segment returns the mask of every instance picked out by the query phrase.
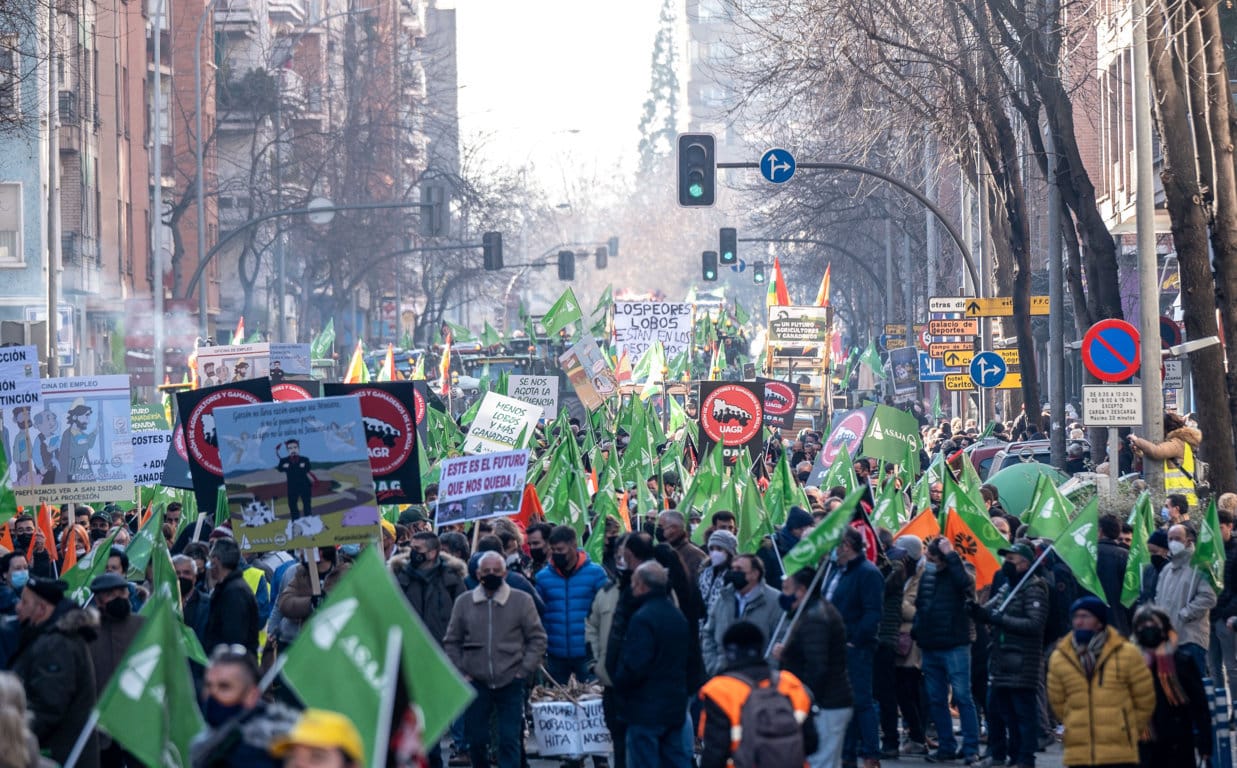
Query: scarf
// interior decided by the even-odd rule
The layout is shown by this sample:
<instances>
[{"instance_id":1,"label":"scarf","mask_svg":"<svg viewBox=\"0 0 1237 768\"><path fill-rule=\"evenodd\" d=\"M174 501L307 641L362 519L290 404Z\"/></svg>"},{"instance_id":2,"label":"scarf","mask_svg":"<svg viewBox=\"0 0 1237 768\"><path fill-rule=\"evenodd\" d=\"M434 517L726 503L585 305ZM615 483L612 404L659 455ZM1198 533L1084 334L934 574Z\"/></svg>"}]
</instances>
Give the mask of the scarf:
<instances>
[{"instance_id":1,"label":"scarf","mask_svg":"<svg viewBox=\"0 0 1237 768\"><path fill-rule=\"evenodd\" d=\"M1087 678L1090 679L1095 669L1101 651L1107 639L1107 632L1099 629L1086 644L1080 644L1071 638L1072 643Z\"/></svg>"},{"instance_id":2,"label":"scarf","mask_svg":"<svg viewBox=\"0 0 1237 768\"><path fill-rule=\"evenodd\" d=\"M1154 676L1158 679L1166 699L1170 706L1178 707L1187 704L1189 700L1178 678L1175 665L1174 654L1177 648L1176 641L1177 636L1175 631L1168 631L1167 638L1161 645L1152 650L1144 650L1144 658Z\"/></svg>"}]
</instances>

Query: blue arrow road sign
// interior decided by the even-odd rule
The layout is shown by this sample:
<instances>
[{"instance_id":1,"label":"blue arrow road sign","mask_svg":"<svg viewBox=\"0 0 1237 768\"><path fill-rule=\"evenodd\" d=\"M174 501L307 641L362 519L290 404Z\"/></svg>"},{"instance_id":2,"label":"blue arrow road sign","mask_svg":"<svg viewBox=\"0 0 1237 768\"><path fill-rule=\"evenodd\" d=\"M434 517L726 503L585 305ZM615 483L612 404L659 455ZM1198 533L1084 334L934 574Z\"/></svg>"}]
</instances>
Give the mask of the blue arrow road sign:
<instances>
[{"instance_id":1,"label":"blue arrow road sign","mask_svg":"<svg viewBox=\"0 0 1237 768\"><path fill-rule=\"evenodd\" d=\"M970 363L969 372L972 380L977 386L987 388L997 387L1006 378L1007 368L1005 361L996 353L991 351L984 351L975 355Z\"/></svg>"},{"instance_id":2,"label":"blue arrow road sign","mask_svg":"<svg viewBox=\"0 0 1237 768\"><path fill-rule=\"evenodd\" d=\"M730 269L734 272L741 273L745 271L747 265L746 261L740 258L737 263L730 266Z\"/></svg>"},{"instance_id":3,"label":"blue arrow road sign","mask_svg":"<svg viewBox=\"0 0 1237 768\"><path fill-rule=\"evenodd\" d=\"M760 162L760 171L765 180L775 184L781 184L789 181L794 175L796 168L796 162L793 156L789 151L779 148L773 148L764 153Z\"/></svg>"}]
</instances>

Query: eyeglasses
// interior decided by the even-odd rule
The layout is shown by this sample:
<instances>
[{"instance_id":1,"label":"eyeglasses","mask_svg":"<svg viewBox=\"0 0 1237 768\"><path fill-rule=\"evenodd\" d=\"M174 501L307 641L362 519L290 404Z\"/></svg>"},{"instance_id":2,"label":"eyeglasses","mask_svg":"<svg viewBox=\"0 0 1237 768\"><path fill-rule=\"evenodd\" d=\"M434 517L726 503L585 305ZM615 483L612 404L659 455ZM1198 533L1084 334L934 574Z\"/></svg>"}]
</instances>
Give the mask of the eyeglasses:
<instances>
[{"instance_id":1,"label":"eyeglasses","mask_svg":"<svg viewBox=\"0 0 1237 768\"><path fill-rule=\"evenodd\" d=\"M245 646L238 644L218 644L212 651L210 658L211 662L226 660L233 660L239 658L249 658L250 654L248 650Z\"/></svg>"}]
</instances>

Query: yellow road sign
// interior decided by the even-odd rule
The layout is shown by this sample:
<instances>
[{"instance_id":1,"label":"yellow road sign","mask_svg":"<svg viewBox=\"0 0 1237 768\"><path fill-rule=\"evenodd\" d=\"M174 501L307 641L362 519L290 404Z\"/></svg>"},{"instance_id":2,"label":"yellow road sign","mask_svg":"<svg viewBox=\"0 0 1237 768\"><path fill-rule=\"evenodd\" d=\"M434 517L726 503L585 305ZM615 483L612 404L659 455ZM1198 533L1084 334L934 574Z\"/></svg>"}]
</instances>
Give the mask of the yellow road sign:
<instances>
[{"instance_id":1,"label":"yellow road sign","mask_svg":"<svg viewBox=\"0 0 1237 768\"><path fill-rule=\"evenodd\" d=\"M1013 316L1013 297L994 297L990 298L966 298L965 313L967 318L988 317L1006 317ZM1049 314L1049 296L1031 296L1030 301L1030 315L1035 316L1044 316Z\"/></svg>"},{"instance_id":2,"label":"yellow road sign","mask_svg":"<svg viewBox=\"0 0 1237 768\"><path fill-rule=\"evenodd\" d=\"M963 342L934 342L929 345L929 356L933 358L939 358L943 359L951 353L973 353L974 343L970 341ZM966 363L961 363L958 365L969 364L969 357ZM945 364L952 365L950 362Z\"/></svg>"},{"instance_id":3,"label":"yellow road sign","mask_svg":"<svg viewBox=\"0 0 1237 768\"><path fill-rule=\"evenodd\" d=\"M943 358L945 366L953 368L969 366L973 358L975 353L973 349L954 351L947 352Z\"/></svg>"},{"instance_id":4,"label":"yellow road sign","mask_svg":"<svg viewBox=\"0 0 1237 768\"><path fill-rule=\"evenodd\" d=\"M929 331L932 336L937 337L962 336L978 336L978 320L972 319L964 320L932 320L929 324Z\"/></svg>"},{"instance_id":5,"label":"yellow road sign","mask_svg":"<svg viewBox=\"0 0 1237 768\"><path fill-rule=\"evenodd\" d=\"M905 336L907 332L907 326L904 324L886 324L884 327L884 334L891 336Z\"/></svg>"},{"instance_id":6,"label":"yellow road sign","mask_svg":"<svg viewBox=\"0 0 1237 768\"><path fill-rule=\"evenodd\" d=\"M995 389L1020 389L1022 385L1021 377L1021 373L1008 373L1004 379Z\"/></svg>"},{"instance_id":7,"label":"yellow road sign","mask_svg":"<svg viewBox=\"0 0 1237 768\"><path fill-rule=\"evenodd\" d=\"M946 374L944 380L945 387L947 391L968 391L977 389L968 372L963 374Z\"/></svg>"},{"instance_id":8,"label":"yellow road sign","mask_svg":"<svg viewBox=\"0 0 1237 768\"><path fill-rule=\"evenodd\" d=\"M898 349L902 349L907 346L905 338L894 337L886 338L885 349L890 351Z\"/></svg>"},{"instance_id":9,"label":"yellow road sign","mask_svg":"<svg viewBox=\"0 0 1237 768\"><path fill-rule=\"evenodd\" d=\"M1015 348L1008 348L995 350L995 351L1008 366L1020 365L1020 360L1019 351Z\"/></svg>"}]
</instances>

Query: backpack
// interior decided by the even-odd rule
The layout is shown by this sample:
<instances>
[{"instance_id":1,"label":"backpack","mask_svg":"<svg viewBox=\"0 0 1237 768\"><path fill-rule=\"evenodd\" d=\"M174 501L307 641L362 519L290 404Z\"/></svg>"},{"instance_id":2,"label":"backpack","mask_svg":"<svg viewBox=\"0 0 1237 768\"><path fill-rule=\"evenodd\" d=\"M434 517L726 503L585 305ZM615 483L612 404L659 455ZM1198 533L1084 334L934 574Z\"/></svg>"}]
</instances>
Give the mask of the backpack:
<instances>
[{"instance_id":1,"label":"backpack","mask_svg":"<svg viewBox=\"0 0 1237 768\"><path fill-rule=\"evenodd\" d=\"M779 672L773 671L769 678L758 682L742 676L734 675L751 686L751 690L740 711L741 739L732 757L734 768L782 768L805 765L806 756L802 728L790 699L778 690Z\"/></svg>"}]
</instances>

